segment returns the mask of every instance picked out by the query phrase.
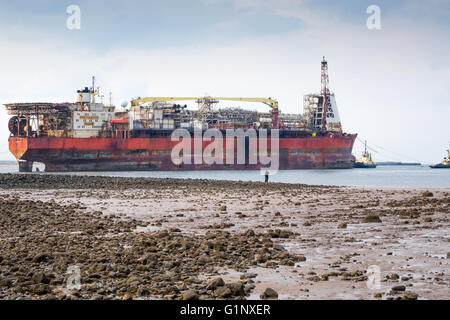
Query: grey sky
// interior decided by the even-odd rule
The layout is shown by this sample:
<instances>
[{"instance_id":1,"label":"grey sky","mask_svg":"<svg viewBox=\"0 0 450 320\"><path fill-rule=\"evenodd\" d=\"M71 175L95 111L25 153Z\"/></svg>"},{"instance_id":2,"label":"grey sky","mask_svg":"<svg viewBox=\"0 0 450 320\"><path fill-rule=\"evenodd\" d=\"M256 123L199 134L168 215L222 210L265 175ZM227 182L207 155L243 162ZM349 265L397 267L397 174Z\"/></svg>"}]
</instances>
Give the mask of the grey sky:
<instances>
[{"instance_id":1,"label":"grey sky","mask_svg":"<svg viewBox=\"0 0 450 320\"><path fill-rule=\"evenodd\" d=\"M62 1L40 0L5 2L0 3L0 56L2 68L0 75L0 103L43 100L48 101L72 101L76 90L89 84L91 75L96 75L105 95L112 90L115 103L138 96L155 95L184 95L257 96L278 98L282 112L297 113L302 111L301 100L304 94L318 91L320 86L320 59L325 55L329 61L331 88L335 93L344 128L348 132L357 133L371 144L381 146L398 154L380 150L381 154L372 154L376 160L418 160L426 163L439 162L450 142L449 110L450 0L371 1L358 0L344 1L244 0L142 1ZM8 150L7 141L8 136L6 111L0 110L0 159L13 159ZM66 8L72 4L79 5L82 13L81 30L67 30L66 25ZM366 29L367 7L375 3L381 7L381 30ZM361 149L357 142L355 152L358 156Z\"/></svg>"}]
</instances>

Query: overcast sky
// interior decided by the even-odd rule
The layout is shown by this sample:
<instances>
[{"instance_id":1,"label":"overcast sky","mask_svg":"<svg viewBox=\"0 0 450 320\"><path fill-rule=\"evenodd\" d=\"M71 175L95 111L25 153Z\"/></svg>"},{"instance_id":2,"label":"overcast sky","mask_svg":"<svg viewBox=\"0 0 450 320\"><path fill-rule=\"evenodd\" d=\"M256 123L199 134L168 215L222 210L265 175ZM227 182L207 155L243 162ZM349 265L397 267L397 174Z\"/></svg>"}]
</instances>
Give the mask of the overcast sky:
<instances>
[{"instance_id":1,"label":"overcast sky","mask_svg":"<svg viewBox=\"0 0 450 320\"><path fill-rule=\"evenodd\" d=\"M106 97L111 90L115 104L140 96L197 96L201 95L274 97L279 100L281 112L301 113L303 94L320 91L320 61L324 55L329 62L330 86L336 96L344 131L357 134L380 153L373 153L375 160L397 160L433 163L441 161L450 142L450 78L450 0L329 1L305 0L235 0L143 1L93 0L87 1L43 0L14 1L0 3L0 103L42 101L58 102L74 100L76 90L89 85L93 74ZM0 117L0 159L14 159L8 150L7 141L9 135L7 124L9 117L1 106ZM368 30L366 23L368 6L374 4L381 8L381 30ZM65 24L69 16L66 12L69 5L78 5L81 10L81 30L69 30ZM354 152L359 157L361 143L356 142ZM263 111L265 106L251 105Z\"/></svg>"}]
</instances>

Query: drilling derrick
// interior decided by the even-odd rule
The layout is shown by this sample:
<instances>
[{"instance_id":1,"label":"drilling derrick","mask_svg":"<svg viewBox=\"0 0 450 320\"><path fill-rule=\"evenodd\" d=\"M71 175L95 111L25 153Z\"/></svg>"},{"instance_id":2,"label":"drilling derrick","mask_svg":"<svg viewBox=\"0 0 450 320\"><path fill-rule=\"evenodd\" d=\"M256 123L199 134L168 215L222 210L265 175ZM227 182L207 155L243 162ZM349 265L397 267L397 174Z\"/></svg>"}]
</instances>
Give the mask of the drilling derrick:
<instances>
[{"instance_id":1,"label":"drilling derrick","mask_svg":"<svg viewBox=\"0 0 450 320\"><path fill-rule=\"evenodd\" d=\"M328 70L328 66L327 62L323 56L323 59L321 63L321 94L323 97L323 105L322 110L323 108L322 121L322 130L326 132L326 121L327 111L331 112L331 106L329 105L329 101L328 97L330 92L328 87L329 83Z\"/></svg>"},{"instance_id":2,"label":"drilling derrick","mask_svg":"<svg viewBox=\"0 0 450 320\"><path fill-rule=\"evenodd\" d=\"M324 57L321 63L321 90L317 93L305 95L303 101L304 115L306 126L311 130L318 132L325 132L329 131L342 132L342 128L338 110L334 93L331 92L329 88L328 63Z\"/></svg>"}]
</instances>

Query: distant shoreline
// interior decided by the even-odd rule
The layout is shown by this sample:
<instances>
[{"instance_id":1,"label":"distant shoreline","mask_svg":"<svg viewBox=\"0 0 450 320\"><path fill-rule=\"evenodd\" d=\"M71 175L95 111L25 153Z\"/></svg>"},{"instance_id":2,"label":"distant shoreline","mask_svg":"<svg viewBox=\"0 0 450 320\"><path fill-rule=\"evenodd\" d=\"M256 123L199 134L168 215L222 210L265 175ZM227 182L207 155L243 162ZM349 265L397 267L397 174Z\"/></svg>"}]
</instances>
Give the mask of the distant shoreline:
<instances>
[{"instance_id":1,"label":"distant shoreline","mask_svg":"<svg viewBox=\"0 0 450 320\"><path fill-rule=\"evenodd\" d=\"M13 165L17 165L17 162L15 161L0 161L0 166Z\"/></svg>"},{"instance_id":2,"label":"distant shoreline","mask_svg":"<svg viewBox=\"0 0 450 320\"><path fill-rule=\"evenodd\" d=\"M394 162L376 162L377 165L385 165L402 166L421 166L424 164L418 163L412 163Z\"/></svg>"}]
</instances>

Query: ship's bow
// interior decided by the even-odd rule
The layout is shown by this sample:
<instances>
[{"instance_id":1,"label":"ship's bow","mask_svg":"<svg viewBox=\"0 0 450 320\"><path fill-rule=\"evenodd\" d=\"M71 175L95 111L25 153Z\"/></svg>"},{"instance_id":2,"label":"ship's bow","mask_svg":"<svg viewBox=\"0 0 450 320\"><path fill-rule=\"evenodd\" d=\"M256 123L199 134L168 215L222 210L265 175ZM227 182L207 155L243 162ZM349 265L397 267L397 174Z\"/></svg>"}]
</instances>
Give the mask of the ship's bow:
<instances>
[{"instance_id":1,"label":"ship's bow","mask_svg":"<svg viewBox=\"0 0 450 320\"><path fill-rule=\"evenodd\" d=\"M9 149L11 153L15 156L18 161L19 167L19 172L32 172L33 161L27 160L27 154L29 143L29 138L25 137L13 137L13 136L9 138Z\"/></svg>"}]
</instances>

